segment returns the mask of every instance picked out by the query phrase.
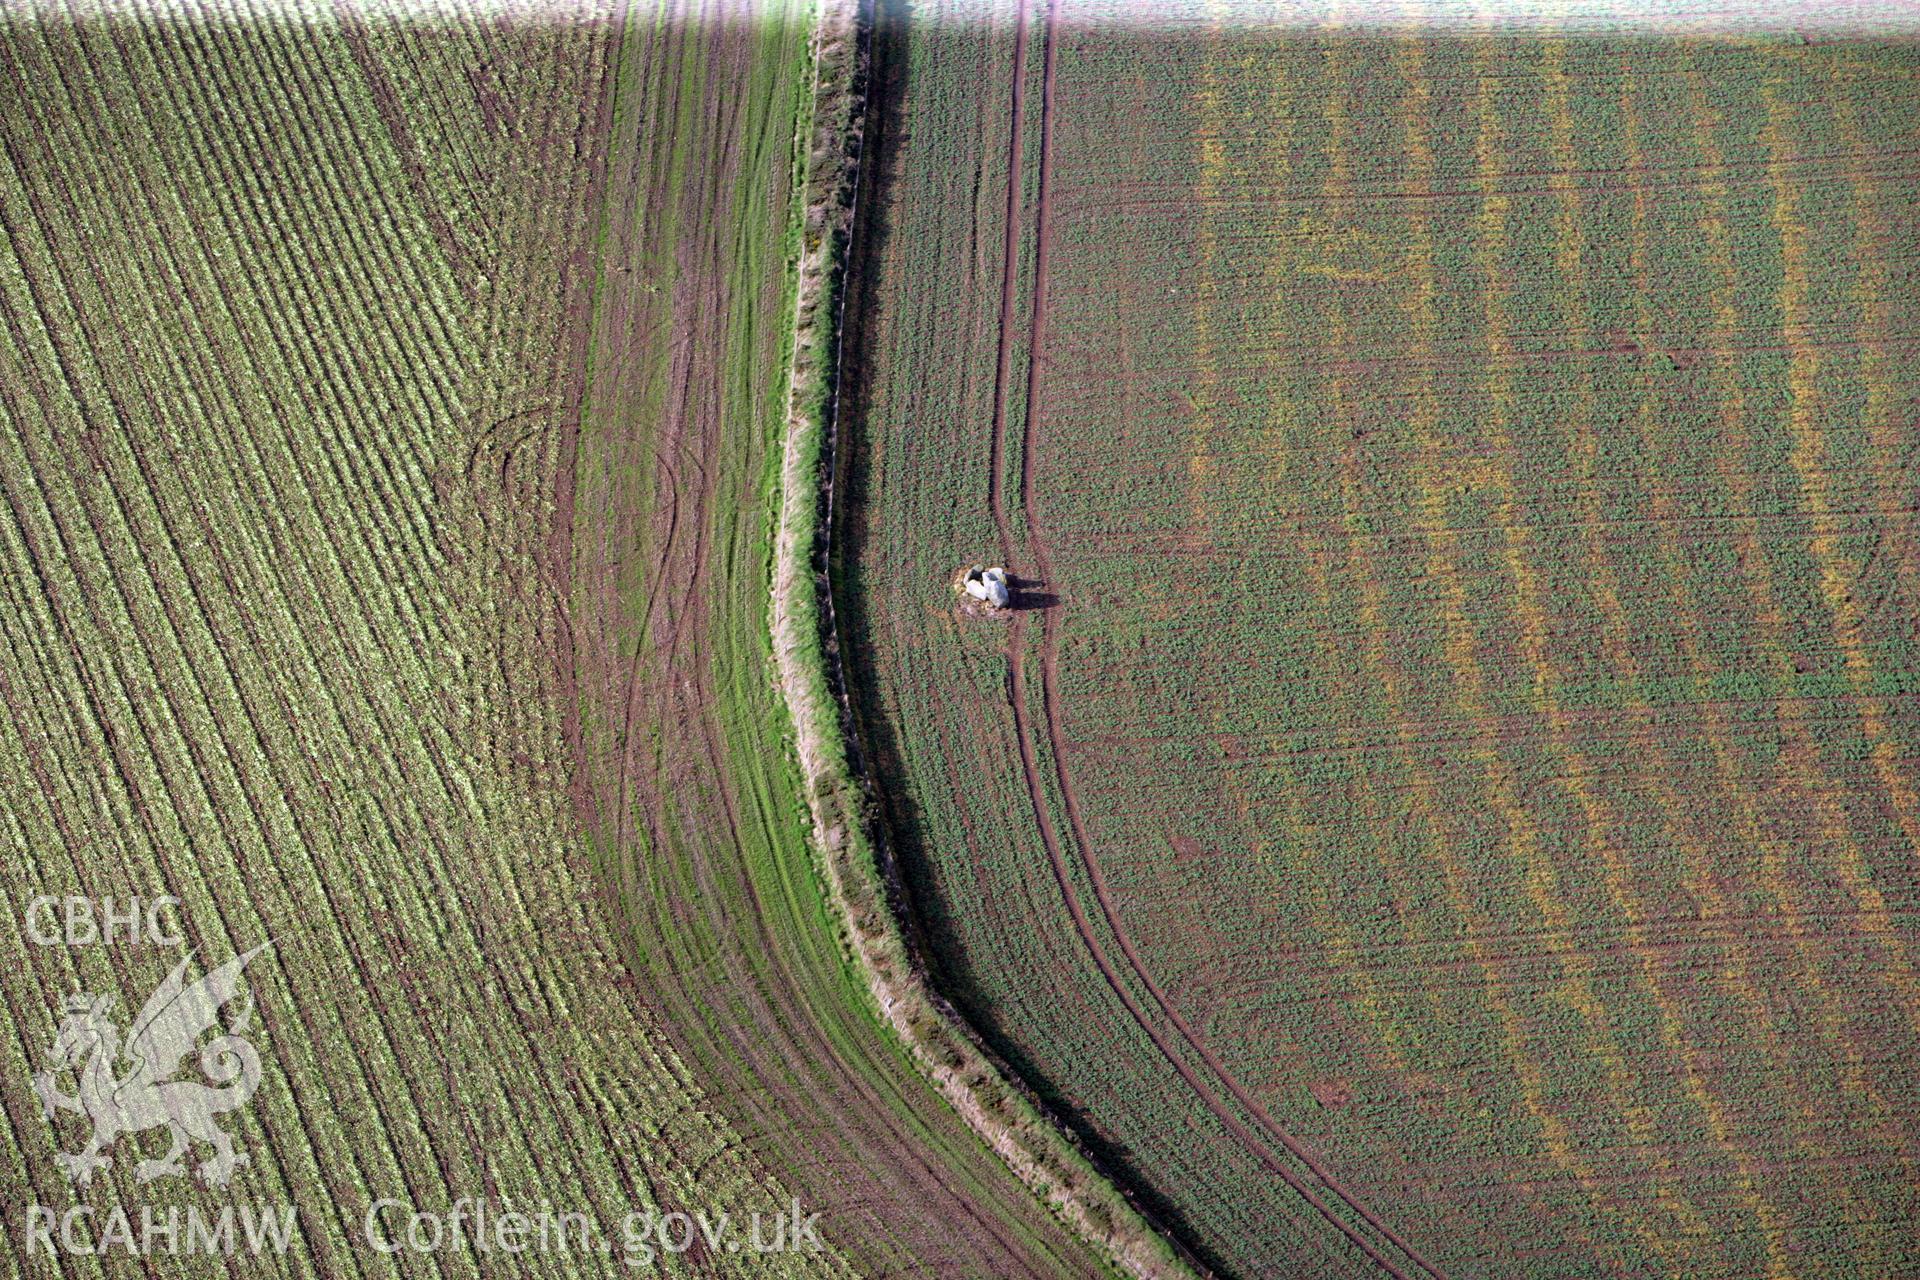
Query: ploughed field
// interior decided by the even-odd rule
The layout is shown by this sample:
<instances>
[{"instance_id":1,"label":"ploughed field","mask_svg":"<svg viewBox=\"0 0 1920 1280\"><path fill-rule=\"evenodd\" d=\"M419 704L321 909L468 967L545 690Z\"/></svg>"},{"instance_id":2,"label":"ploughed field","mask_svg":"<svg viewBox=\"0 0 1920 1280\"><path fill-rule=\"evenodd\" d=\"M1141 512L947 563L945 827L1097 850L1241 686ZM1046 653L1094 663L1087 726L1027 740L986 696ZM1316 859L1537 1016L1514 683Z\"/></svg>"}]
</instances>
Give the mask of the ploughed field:
<instances>
[{"instance_id":1,"label":"ploughed field","mask_svg":"<svg viewBox=\"0 0 1920 1280\"><path fill-rule=\"evenodd\" d=\"M995 26L884 26L877 193L855 295L859 321L842 611L888 821L943 987L1178 1236L1235 1275L1883 1277L1919 1270L1920 770L1920 547L1915 536L1920 440L1920 47L1898 43L1244 31L1196 13L1164 32L1077 21L1070 6L1037 4ZM958 566L1000 560L1022 585L1010 621L959 616L948 587Z\"/></svg>"},{"instance_id":2,"label":"ploughed field","mask_svg":"<svg viewBox=\"0 0 1920 1280\"><path fill-rule=\"evenodd\" d=\"M86 1141L83 1119L44 1119L34 1091L69 992L116 993L121 1027L180 958L174 947L36 946L22 927L0 928L0 1196L11 1262L27 1204L104 1214L292 1206L299 1216L287 1256L34 1258L22 1274L417 1276L628 1274L627 1214L729 1214L745 1247L749 1217L818 1212L819 1248L764 1254L712 1245L649 1258L664 1275L1089 1275L1104 1265L1056 1223L912 1068L869 1009L819 892L768 650L769 546L793 317L799 150L812 106L808 12L777 4L731 20L672 6L397 20L348 7L295 19L21 11L0 17L0 819L0 891L12 916L41 894L127 901L176 895L193 978L272 938L246 973L260 1092L219 1123L252 1159L223 1193L135 1175L164 1137L124 1138L86 1188L69 1187L55 1158ZM598 1243L526 1257L369 1248L362 1223L379 1199L390 1238L406 1243L407 1210L580 1213Z\"/></svg>"},{"instance_id":3,"label":"ploughed field","mask_svg":"<svg viewBox=\"0 0 1920 1280\"><path fill-rule=\"evenodd\" d=\"M264 1080L249 1106L219 1121L251 1159L224 1195L299 1213L288 1255L176 1262L204 1273L387 1276L406 1265L363 1244L364 1213L383 1196L441 1214L461 1195L564 1200L612 1230L627 1209L711 1194L767 1206L784 1201L703 1100L622 969L566 800L552 661L553 605L536 569L543 471L566 374L567 248L587 234L600 88L615 50L605 26L429 30L340 21L236 23L12 15L0 23L0 224L0 809L9 915L39 894L178 899L194 977L271 938L246 975ZM114 993L122 1026L177 962L172 948L37 946L15 926L0 929L6 1031L0 1165L9 1253L27 1274L143 1274L147 1264L118 1248L100 1260L27 1258L18 1206L205 1210L210 1198L186 1178L138 1185L134 1166L165 1140L123 1138L87 1189L68 1188L53 1158L84 1140L84 1120L45 1121L27 1082L46 1062L64 991ZM552 1274L596 1273L602 1260L553 1257ZM471 1258L424 1263L431 1274L473 1274Z\"/></svg>"}]
</instances>

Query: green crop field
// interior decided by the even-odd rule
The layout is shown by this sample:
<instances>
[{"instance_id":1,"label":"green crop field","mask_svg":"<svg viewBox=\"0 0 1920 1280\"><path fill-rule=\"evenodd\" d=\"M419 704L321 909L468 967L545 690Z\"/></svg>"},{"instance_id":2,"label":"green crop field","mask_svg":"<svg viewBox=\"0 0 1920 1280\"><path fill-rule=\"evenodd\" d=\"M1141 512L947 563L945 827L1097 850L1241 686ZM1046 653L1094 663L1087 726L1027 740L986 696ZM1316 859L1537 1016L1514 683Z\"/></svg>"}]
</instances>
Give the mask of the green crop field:
<instances>
[{"instance_id":1,"label":"green crop field","mask_svg":"<svg viewBox=\"0 0 1920 1280\"><path fill-rule=\"evenodd\" d=\"M990 27L919 18L883 29L879 198L862 273L842 610L883 803L945 990L1176 1235L1233 1275L1888 1277L1919 1271L1920 1032L1920 635L1919 239L1920 47L1896 41L1247 29L1226 6L1171 15L1164 28L1097 22L1038 0ZM1020 586L1010 618L956 613L948 582L968 562L1005 563Z\"/></svg>"}]
</instances>

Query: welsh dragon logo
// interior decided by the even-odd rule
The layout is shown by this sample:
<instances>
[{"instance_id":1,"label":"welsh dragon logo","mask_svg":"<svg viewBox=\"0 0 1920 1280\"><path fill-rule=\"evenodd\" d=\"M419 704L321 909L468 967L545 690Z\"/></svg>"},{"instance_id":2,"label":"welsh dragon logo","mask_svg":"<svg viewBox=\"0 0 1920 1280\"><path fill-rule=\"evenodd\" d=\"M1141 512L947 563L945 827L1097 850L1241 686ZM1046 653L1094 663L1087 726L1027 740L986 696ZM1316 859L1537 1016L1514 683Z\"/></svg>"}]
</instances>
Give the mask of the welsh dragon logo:
<instances>
[{"instance_id":1,"label":"welsh dragon logo","mask_svg":"<svg viewBox=\"0 0 1920 1280\"><path fill-rule=\"evenodd\" d=\"M49 1120L59 1111L78 1113L92 1122L92 1136L84 1150L55 1157L69 1180L83 1187L112 1161L104 1153L118 1138L165 1126L171 1133L171 1148L161 1159L141 1161L135 1172L141 1182L183 1174L191 1140L210 1146L214 1153L195 1170L206 1185L223 1186L249 1159L214 1121L216 1116L239 1109L249 1101L262 1079L261 1057L244 1035L254 1007L250 996L226 1029L219 1028L219 1011L235 999L246 967L270 942L235 958L188 986L184 975L191 956L184 957L153 993L124 1035L108 1015L115 997L79 993L65 998L62 1020L48 1055L54 1067L35 1076L34 1089ZM212 1084L172 1079L208 1030L224 1031L199 1049L197 1066ZM56 1078L67 1070L78 1080L75 1094L60 1093Z\"/></svg>"}]
</instances>

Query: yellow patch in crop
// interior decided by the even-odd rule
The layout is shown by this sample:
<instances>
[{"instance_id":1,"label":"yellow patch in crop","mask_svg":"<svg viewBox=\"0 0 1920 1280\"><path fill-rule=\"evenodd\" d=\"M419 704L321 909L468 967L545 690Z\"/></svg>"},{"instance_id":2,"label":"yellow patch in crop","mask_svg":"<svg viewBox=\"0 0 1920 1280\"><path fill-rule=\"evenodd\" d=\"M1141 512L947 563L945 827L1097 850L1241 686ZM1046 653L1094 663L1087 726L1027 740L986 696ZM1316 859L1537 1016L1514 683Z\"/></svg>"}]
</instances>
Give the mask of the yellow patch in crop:
<instances>
[{"instance_id":1,"label":"yellow patch in crop","mask_svg":"<svg viewBox=\"0 0 1920 1280\"><path fill-rule=\"evenodd\" d=\"M1832 633L1842 655L1877 775L1888 796L1910 849L1920 853L1920 818L1912 785L1900 775L1897 749L1888 735L1886 701L1872 694L1873 674L1871 659L1861 639L1863 622L1855 599L1857 567L1845 563L1834 536L1835 514L1824 463L1817 382L1820 352L1804 340L1808 325L1807 228L1799 215L1796 181L1785 171L1787 108L1777 74L1761 88L1767 111L1768 176L1773 198L1770 218L1782 245L1783 272L1779 295L1782 336L1789 346L1790 458L1815 525L1810 548L1817 567L1821 590L1832 618ZM1876 382L1880 388L1879 412L1885 413L1885 381L1869 379L1869 397ZM1862 336L1863 361L1875 347L1871 333ZM1863 246L1862 260L1876 258L1870 246Z\"/></svg>"},{"instance_id":2,"label":"yellow patch in crop","mask_svg":"<svg viewBox=\"0 0 1920 1280\"><path fill-rule=\"evenodd\" d=\"M1888 258L1875 248L1896 242L1862 163L1856 160L1849 172L1857 246L1852 256L1858 267L1851 284L1850 299L1858 316L1859 381L1866 397L1861 419L1874 454L1874 472L1878 488L1887 495L1902 492L1907 483L1898 465L1906 433L1895 426L1891 411L1892 392L1887 380L1885 339L1890 330ZM1832 97L1836 135L1843 151L1856 159L1865 155L1855 100L1842 83ZM1920 600L1920 565L1905 556L1895 558L1895 573L1910 603ZM1836 61L1836 69L1850 64Z\"/></svg>"},{"instance_id":3,"label":"yellow patch in crop","mask_svg":"<svg viewBox=\"0 0 1920 1280\"><path fill-rule=\"evenodd\" d=\"M1571 724L1558 698L1556 671L1546 650L1546 628L1537 603L1537 585L1524 547L1528 529L1517 520L1510 475L1502 478L1507 497L1501 517L1509 533L1509 562L1516 579L1524 652L1534 673L1536 694L1547 714L1556 746L1567 761L1564 780L1578 804L1589 838L1598 853L1611 902L1627 922L1630 950L1659 1015L1662 1042L1680 1063L1684 1093L1702 1112L1718 1147L1733 1159L1740 1197L1765 1234L1770 1278L1783 1280L1790 1276L1777 1209L1759 1195L1749 1157L1731 1143L1726 1108L1708 1087L1699 1049L1690 1040L1648 950L1644 908L1633 886L1632 872L1615 846L1615 834L1624 828L1612 805L1588 783L1598 771L1573 741ZM1567 177L1576 167L1564 41L1548 44L1544 60L1556 177L1556 256L1572 331L1579 339L1592 331L1586 311L1585 241L1580 229L1578 191ZM1625 618L1596 534L1588 555L1598 572L1601 605L1609 620L1609 658L1624 669L1633 662L1624 638ZM1593 430L1594 390L1591 372L1582 372L1578 391L1576 451L1590 467L1598 449ZM1496 299L1488 298L1488 333L1505 337L1506 327ZM1691 1225L1701 1221L1691 1203L1661 1196L1678 1217ZM1590 529L1598 529L1601 517L1592 483L1585 487ZM1696 884L1707 881L1696 849L1689 864L1689 880ZM1482 152L1483 175L1493 172L1489 158ZM1663 1172L1673 1177L1671 1166L1663 1163ZM1503 455L1506 441L1495 441Z\"/></svg>"},{"instance_id":4,"label":"yellow patch in crop","mask_svg":"<svg viewBox=\"0 0 1920 1280\"><path fill-rule=\"evenodd\" d=\"M1193 361L1200 392L1192 398L1195 410L1189 430L1187 504L1193 534L1211 539L1211 488L1218 469L1215 457L1215 409L1219 396L1213 299L1216 295L1219 251L1216 208L1229 167L1226 147L1221 135L1223 106L1219 75L1211 58L1205 61L1197 97L1199 126L1196 201L1199 212L1197 235L1201 269L1192 312Z\"/></svg>"},{"instance_id":5,"label":"yellow patch in crop","mask_svg":"<svg viewBox=\"0 0 1920 1280\"><path fill-rule=\"evenodd\" d=\"M1701 695L1708 742L1721 791L1735 805L1734 828L1739 843L1760 854L1766 871L1761 879L1789 921L1794 919L1795 899L1779 873L1783 862L1778 844L1764 833L1750 784L1730 758L1730 733L1721 704ZM1700 904L1703 920L1728 920L1735 911L1719 879L1708 871L1712 858L1684 818L1689 806L1673 785L1674 772L1657 737L1650 735L1642 743L1651 752L1647 778L1655 787L1671 836L1683 849L1687 888ZM1715 975L1748 1012L1748 1023L1779 1080L1790 1079L1793 1062L1775 1027L1769 1003L1748 967L1743 946L1727 945ZM1833 1002L1806 937L1797 931L1793 940L1800 981L1815 997L1815 1014L1824 1038L1847 1056L1846 1081L1850 1091L1885 1107L1865 1078L1863 1062L1837 1020ZM1635 279L1646 280L1649 272L1649 225L1645 188L1635 186L1629 258ZM1624 138L1629 172L1643 172L1645 158L1634 101L1635 81L1629 65L1622 76ZM1653 501L1670 574L1678 574L1678 554L1672 539L1671 503L1656 486ZM1693 617L1683 613L1680 634L1681 647L1697 682L1705 680ZM1805 1090L1786 1090L1810 1134L1828 1122ZM1637 429L1640 439L1651 442L1655 428L1654 399L1644 377ZM1634 291L1635 329L1645 335L1654 327L1644 287ZM1709 1112L1709 1127L1718 1137L1727 1133L1727 1124L1717 1107ZM1832 1155L1804 1137L1796 1145L1816 1161ZM1638 664L1630 649L1622 649L1629 679L1639 679ZM1850 1188L1840 1187L1841 1198L1850 1205L1859 1205Z\"/></svg>"},{"instance_id":6,"label":"yellow patch in crop","mask_svg":"<svg viewBox=\"0 0 1920 1280\"><path fill-rule=\"evenodd\" d=\"M1840 1012L1841 1001L1824 976L1816 941L1805 924L1804 909L1786 873L1788 854L1761 818L1755 779L1733 759L1733 737L1724 705L1706 692L1710 671L1700 644L1698 604L1689 599L1687 559L1677 540L1672 499L1660 485L1653 486L1651 498L1667 576L1676 585L1678 612L1676 637L1692 676L1720 791L1733 806L1733 830L1738 846L1757 852L1757 879L1774 904L1792 944L1798 986L1812 996L1809 1009L1822 1037L1841 1064L1841 1087L1863 1101L1876 1116L1875 1141L1889 1156L1915 1171L1906 1150L1901 1120L1868 1073L1864 1059ZM1716 176L1701 182L1706 205L1696 222L1717 268L1720 295L1713 304L1719 324L1739 318L1731 302L1732 262L1725 252L1727 189ZM1706 175L1726 172L1699 76L1682 67L1683 82L1690 86L1692 117ZM1650 237L1646 190L1636 186L1632 216L1631 267L1636 280L1650 279ZM1729 360L1716 361L1724 406L1722 427L1744 440L1744 417L1737 378ZM1764 647L1778 648L1778 611L1772 607L1766 583L1749 581ZM1639 438L1650 447L1657 436L1656 400L1643 373L1643 392L1636 422ZM1629 171L1639 172L1646 161L1631 104L1625 113ZM1644 285L1634 291L1637 331L1651 334L1653 322ZM1791 790L1803 785L1783 764L1778 784ZM1623 94L1631 101L1634 79L1628 66L1623 79ZM1742 565L1759 564L1750 545L1742 547ZM1813 1121L1808 1100L1799 1099L1803 1114ZM1785 719L1797 710L1790 704L1782 708Z\"/></svg>"},{"instance_id":7,"label":"yellow patch in crop","mask_svg":"<svg viewBox=\"0 0 1920 1280\"><path fill-rule=\"evenodd\" d=\"M1431 773L1420 763L1401 712L1407 702L1400 673L1384 647L1382 592L1363 537L1349 537L1346 550L1359 588L1358 612L1368 673L1384 690L1398 730L1400 751L1431 851L1440 868L1449 905L1464 927L1464 945L1481 972L1486 994L1500 1024L1504 1047L1524 1104L1538 1126L1551 1161L1575 1178L1594 1204L1603 1203L1594 1169L1576 1154L1564 1122L1546 1105L1546 1081L1485 945L1460 859L1438 817L1444 808ZM1424 209L1414 209L1407 254L1415 291L1409 309L1419 348L1430 354L1434 344L1436 294L1430 237ZM1425 130L1429 94L1424 77L1423 49L1416 39L1396 48L1396 61L1411 90L1404 123L1416 170L1430 182L1437 166ZM1346 197L1347 160L1341 150L1343 117L1330 110L1328 123L1329 175L1326 194L1333 209ZM1353 450L1344 450L1339 486L1350 530L1362 508ZM1415 435L1422 448L1430 443L1437 412L1430 383L1423 380L1415 390ZM1345 372L1336 364L1330 376L1337 422L1351 426L1350 390ZM1423 495L1423 508L1441 545L1450 541L1442 505L1431 491ZM1329 318L1336 350L1349 340L1349 321L1343 311L1334 307ZM1463 633L1451 624L1446 644L1456 661L1462 656ZM1618 1266L1625 1265L1618 1247L1604 1239L1591 1243ZM1437 544L1432 558L1443 571L1450 565ZM1324 604L1331 604L1331 592L1318 580ZM1624 1224L1639 1231L1638 1223L1616 1211ZM1331 80L1339 82L1338 67L1329 67Z\"/></svg>"},{"instance_id":8,"label":"yellow patch in crop","mask_svg":"<svg viewBox=\"0 0 1920 1280\"><path fill-rule=\"evenodd\" d=\"M1479 460L1479 477L1497 492L1506 545L1503 560L1515 583L1514 608L1523 653L1534 675L1534 697L1548 713L1559 749L1570 757L1568 773L1582 779L1591 772L1569 743L1567 722L1554 697L1552 664L1545 648L1548 625L1507 458L1511 450L1510 425L1514 411L1513 344L1506 315L1502 265L1506 252L1510 199L1498 190L1501 134L1491 78L1492 45L1481 46L1477 99L1476 176L1483 193L1476 219L1476 262L1483 282L1485 343L1492 358L1488 363L1487 455ZM1589 1028L1588 1044L1601 1064L1611 1101L1643 1148L1655 1152L1655 1198L1697 1246L1709 1238L1704 1218L1679 1189L1677 1172L1657 1141L1657 1127L1649 1107L1638 1100L1644 1084L1626 1062L1610 1013L1596 995L1593 957L1574 945L1556 865L1547 851L1510 765L1486 739L1478 739L1471 752L1486 781L1487 798L1506 829L1508 847L1520 865L1525 892L1548 929L1544 941L1561 962L1564 997ZM1444 589L1444 653L1453 672L1461 714L1482 724L1492 718L1465 587L1458 568L1458 540L1445 523L1445 489L1423 465L1418 476L1432 544L1427 567ZM1412 309L1417 342L1430 350L1436 326L1433 298L1436 291L1430 250L1421 242L1410 256L1416 294ZM1615 902L1632 918L1626 871L1604 833L1608 828L1593 793L1582 782L1579 788ZM1434 455L1437 407L1425 385L1416 394L1416 460ZM1431 173L1435 167L1431 145L1418 125L1409 124L1409 138L1419 171ZM1665 1238L1644 1223L1629 1222L1649 1249L1666 1259L1672 1252ZM1416 225L1425 231L1424 215L1415 214ZM1599 1204L1598 1188L1588 1187L1589 1195Z\"/></svg>"},{"instance_id":9,"label":"yellow patch in crop","mask_svg":"<svg viewBox=\"0 0 1920 1280\"><path fill-rule=\"evenodd\" d=\"M1392 279L1389 248L1377 233L1356 224L1338 222L1312 213L1298 213L1291 228L1277 237L1279 250L1275 272L1326 280L1386 283ZM1342 183L1348 180L1343 161Z\"/></svg>"}]
</instances>

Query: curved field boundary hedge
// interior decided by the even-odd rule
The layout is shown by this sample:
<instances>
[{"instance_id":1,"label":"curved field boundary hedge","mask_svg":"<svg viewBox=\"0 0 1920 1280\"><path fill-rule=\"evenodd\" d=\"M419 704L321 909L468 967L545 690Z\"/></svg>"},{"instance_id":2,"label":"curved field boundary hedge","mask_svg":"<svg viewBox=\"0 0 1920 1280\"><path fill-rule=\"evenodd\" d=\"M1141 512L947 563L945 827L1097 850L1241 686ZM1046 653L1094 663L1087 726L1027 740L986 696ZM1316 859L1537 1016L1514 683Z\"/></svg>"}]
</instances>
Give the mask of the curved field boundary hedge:
<instances>
[{"instance_id":1,"label":"curved field boundary hedge","mask_svg":"<svg viewBox=\"0 0 1920 1280\"><path fill-rule=\"evenodd\" d=\"M789 409L783 452L770 620L777 673L790 714L825 886L845 929L846 942L885 1023L899 1036L916 1063L960 1115L1023 1182L1071 1228L1127 1274L1142 1277L1191 1277L1197 1271L1040 1107L1015 1077L991 1058L950 1005L931 989L904 939L868 826L869 812L849 754L833 678L839 658L825 642L832 596L824 564L830 479L831 433L837 405L837 341L846 263L859 178L866 51L858 0L824 0L813 39L814 107L806 152Z\"/></svg>"}]
</instances>

